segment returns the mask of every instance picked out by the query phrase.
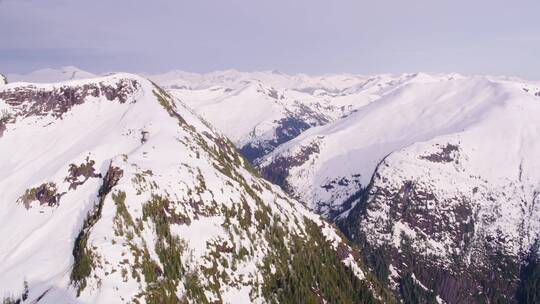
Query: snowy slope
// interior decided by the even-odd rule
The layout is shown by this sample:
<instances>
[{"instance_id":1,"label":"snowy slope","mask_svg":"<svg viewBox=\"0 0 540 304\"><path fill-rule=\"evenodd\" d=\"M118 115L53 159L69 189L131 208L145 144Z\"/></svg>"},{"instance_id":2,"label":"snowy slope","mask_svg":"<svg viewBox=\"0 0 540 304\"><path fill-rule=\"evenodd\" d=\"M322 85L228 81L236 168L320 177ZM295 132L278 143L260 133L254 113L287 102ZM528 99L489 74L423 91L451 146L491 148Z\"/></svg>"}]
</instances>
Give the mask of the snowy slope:
<instances>
[{"instance_id":1,"label":"snowy slope","mask_svg":"<svg viewBox=\"0 0 540 304\"><path fill-rule=\"evenodd\" d=\"M461 122L465 123L466 117L460 115L461 108L445 100L459 101L465 100L470 92L476 90L475 84L471 82L469 89L452 97L453 91L461 85L462 76L456 75L431 76L424 74L414 74L383 92L380 97L367 104L361 102L352 114L324 126L306 131L301 136L279 147L276 151L258 163L267 177L284 186L315 210L325 215L338 212L343 202L357 191L359 187L368 183L376 165L384 156L393 151L418 141L459 128ZM450 115L441 105L455 112L454 116ZM474 107L470 106L471 111L483 111ZM446 91L438 90L450 84ZM422 100L422 104L415 105L416 100Z\"/></svg>"},{"instance_id":2,"label":"snowy slope","mask_svg":"<svg viewBox=\"0 0 540 304\"><path fill-rule=\"evenodd\" d=\"M108 77L51 84L11 83L0 87L0 111L5 114L0 122L0 224L0 295L20 297L30 303L91 303L132 302L147 303L184 302L262 303L273 299L279 301L309 299L363 302L374 298L388 299L384 290L362 265L357 252L348 246L336 230L297 202L289 198L277 187L252 174L249 167L228 140L202 121L179 101L144 78L126 73Z\"/></svg>"},{"instance_id":3,"label":"snowy slope","mask_svg":"<svg viewBox=\"0 0 540 304\"><path fill-rule=\"evenodd\" d=\"M418 74L416 77L347 117L321 127L313 128L278 148L259 163L263 174L271 180L281 183L290 193L319 213L337 220L349 237L371 251L384 250L389 281L396 289L407 281L426 287L428 296L439 296L449 303L499 299L512 302L524 279L520 277L520 265L529 254L534 254L540 231L540 210L537 203L540 190L540 161L536 155L540 149L540 87L534 83L491 77L446 77Z\"/></svg>"},{"instance_id":4,"label":"snowy slope","mask_svg":"<svg viewBox=\"0 0 540 304\"><path fill-rule=\"evenodd\" d=\"M96 75L92 73L82 70L76 67L71 66L68 66L55 69L50 68L38 70L25 74L8 74L7 77L10 82L20 82L43 83L50 83L69 80L86 79L96 77Z\"/></svg>"},{"instance_id":5,"label":"snowy slope","mask_svg":"<svg viewBox=\"0 0 540 304\"><path fill-rule=\"evenodd\" d=\"M399 76L381 75L371 77L345 74L339 75L311 76L301 74L297 75L289 75L276 72L256 72L248 73L231 70L204 74L197 74L175 71L164 74L150 76L153 80L166 88L175 96L182 100L229 137L248 159L255 162L272 151L276 147L290 140L311 127L323 125L346 116L414 76L409 74Z\"/></svg>"},{"instance_id":6,"label":"snowy slope","mask_svg":"<svg viewBox=\"0 0 540 304\"><path fill-rule=\"evenodd\" d=\"M505 103L521 102L521 99L539 101L534 95L522 90L527 84L521 84L492 81L482 77L472 77L452 79L420 75L345 118L325 126L309 130L290 142L281 146L259 164L268 175L280 175L297 195L305 202L326 214L335 208L339 208L343 200L333 195L343 192L345 198L352 195L351 191L357 191L359 187L365 187L369 182L376 166L385 156L417 142L427 141L439 136L460 133L479 124L484 124L489 115ZM300 159L305 155L302 164L295 164L284 169L279 164ZM308 154L304 152L310 148L318 151ZM474 166L486 165L484 161ZM496 129L487 132L498 133Z\"/></svg>"}]
</instances>

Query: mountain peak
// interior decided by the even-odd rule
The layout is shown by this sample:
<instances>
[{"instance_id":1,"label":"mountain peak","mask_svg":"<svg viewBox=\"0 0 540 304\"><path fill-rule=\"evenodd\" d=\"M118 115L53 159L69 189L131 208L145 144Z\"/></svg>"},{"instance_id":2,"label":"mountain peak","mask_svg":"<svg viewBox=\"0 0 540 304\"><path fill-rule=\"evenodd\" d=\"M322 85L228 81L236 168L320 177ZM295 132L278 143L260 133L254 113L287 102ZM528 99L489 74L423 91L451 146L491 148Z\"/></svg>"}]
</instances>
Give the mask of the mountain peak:
<instances>
[{"instance_id":1,"label":"mountain peak","mask_svg":"<svg viewBox=\"0 0 540 304\"><path fill-rule=\"evenodd\" d=\"M14 83L0 88L0 105L16 116L6 120L4 135L0 138L0 158L8 161L0 162L0 223L0 237L4 240L0 257L0 291L4 294L23 292L31 302L39 298L40 303L114 301L158 303L171 302L258 302L344 299L348 302L376 301L389 296L378 281L368 276L357 252L346 243L334 228L274 186L257 176L228 139L217 132L167 92L141 77L128 74L118 74L113 76L51 84ZM332 278L344 280L346 287L338 290Z\"/></svg>"},{"instance_id":2,"label":"mountain peak","mask_svg":"<svg viewBox=\"0 0 540 304\"><path fill-rule=\"evenodd\" d=\"M23 117L52 115L56 117L60 117L74 106L79 105L92 98L99 99L103 98L109 101L116 101L120 103L124 103L134 101L133 95L140 90L143 82L149 82L138 76L129 74L116 74L116 75L95 79L71 80L67 82L52 84L21 84L15 83L4 86L0 92L0 99L9 106L15 115Z\"/></svg>"}]
</instances>

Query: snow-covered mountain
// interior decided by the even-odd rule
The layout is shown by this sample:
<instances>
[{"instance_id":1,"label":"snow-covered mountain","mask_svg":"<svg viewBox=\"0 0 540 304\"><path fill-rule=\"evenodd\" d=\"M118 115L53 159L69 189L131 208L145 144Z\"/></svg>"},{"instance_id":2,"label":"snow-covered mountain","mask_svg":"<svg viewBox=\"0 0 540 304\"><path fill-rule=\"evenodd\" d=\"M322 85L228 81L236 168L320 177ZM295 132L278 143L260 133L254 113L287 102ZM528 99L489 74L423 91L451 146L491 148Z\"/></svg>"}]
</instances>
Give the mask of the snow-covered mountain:
<instances>
[{"instance_id":1,"label":"snow-covered mountain","mask_svg":"<svg viewBox=\"0 0 540 304\"><path fill-rule=\"evenodd\" d=\"M0 295L27 303L209 303L317 302L330 303L388 302L393 300L360 260L360 253L351 247L335 228L253 172L229 140L203 121L180 101L146 79L128 74L118 74L112 76L50 84L9 83L0 87L0 224Z\"/></svg>"},{"instance_id":2,"label":"snow-covered mountain","mask_svg":"<svg viewBox=\"0 0 540 304\"><path fill-rule=\"evenodd\" d=\"M71 66L68 66L55 69L50 68L38 70L25 74L7 74L7 79L11 82L18 82L41 83L51 83L69 80L85 79L92 78L96 77L97 75L80 69L76 67Z\"/></svg>"},{"instance_id":3,"label":"snow-covered mountain","mask_svg":"<svg viewBox=\"0 0 540 304\"><path fill-rule=\"evenodd\" d=\"M264 176L278 183L314 210L337 221L350 238L371 254L365 257L371 267L375 268L380 278L401 292L403 297L420 297L426 301L439 299L451 303L489 302L515 302L540 281L535 271L539 270L536 258L540 231L540 160L537 156L540 150L540 86L534 83L493 77L435 76L418 74L347 117L307 131L276 149L259 163Z\"/></svg>"},{"instance_id":4,"label":"snow-covered mountain","mask_svg":"<svg viewBox=\"0 0 540 304\"><path fill-rule=\"evenodd\" d=\"M341 212L345 201L362 187L368 184L377 164L388 154L419 141L424 141L437 136L459 131L470 124L472 120L479 118L484 111L491 106L493 95L489 90L489 80L482 78L472 79L454 76L434 77L423 74L417 74L406 82L394 87L376 100L360 107L352 115L321 127L312 129L286 144L280 146L276 151L259 162L263 172L268 178L281 184L313 209L330 217Z\"/></svg>"},{"instance_id":5,"label":"snow-covered mountain","mask_svg":"<svg viewBox=\"0 0 540 304\"><path fill-rule=\"evenodd\" d=\"M288 75L276 72L259 72L247 73L232 70L205 74L199 74L176 72L150 76L153 80L166 88L175 96L186 102L193 109L227 135L250 161L256 162L282 144L294 138L309 128L327 124L349 115L358 109L379 98L389 90L415 76L413 75L404 75L397 77L382 75L371 77L345 74L341 75L312 76L302 75Z\"/></svg>"},{"instance_id":6,"label":"snow-covered mountain","mask_svg":"<svg viewBox=\"0 0 540 304\"><path fill-rule=\"evenodd\" d=\"M464 76L456 74L429 75L423 73L373 77L342 75L320 77L294 76L271 73L242 73L229 71L222 74L180 76L182 85L175 86L172 73L167 85L171 92L183 100L232 138L237 146L257 165L264 177L280 186L311 209L336 222L351 239L363 249L364 262L405 301L462 303L477 302L523 302L539 281L537 254L540 217L537 198L540 191L540 162L536 156L540 148L540 84L509 77ZM293 131L278 141L283 117L294 117ZM255 155L247 147L268 147ZM309 109L309 115L302 115L295 105Z\"/></svg>"},{"instance_id":7,"label":"snow-covered mountain","mask_svg":"<svg viewBox=\"0 0 540 304\"><path fill-rule=\"evenodd\" d=\"M342 256L340 246L332 246L340 257L339 267L357 265L366 280L362 286L369 286L386 302L391 300L384 291L387 286L405 303L533 303L540 298L540 266L538 255L540 224L540 161L536 155L540 149L540 84L511 77L415 74L366 76L344 74L320 76L288 75L277 72L240 72L231 70L202 74L175 71L148 77L165 88L167 93L137 77L140 88L151 87L161 98L148 94L136 99L160 101L194 127L178 128L176 123L151 130L145 119L133 118L131 133L111 122L140 112L126 100L109 124L91 114L88 121L100 123L91 130L101 140L78 137L69 150L80 145L101 147L87 150L105 150L124 145L124 136L132 136L133 143L112 154L101 152L87 159L82 151L76 157L63 150L55 153L67 159L62 167L51 159L43 160L38 170L28 164L42 160L60 139L48 137L31 160L12 152L9 173L28 167L33 177L4 184L5 189L24 183L9 199L23 204L26 190L48 194L52 186L38 176L52 176L59 202L68 198L70 184L68 162L78 169L94 159L94 170L75 180L83 187L94 180L98 184L86 198L85 209L71 225L80 229L92 199L114 209L118 196L125 192L128 210L136 225L142 222L146 232L160 225L143 214L149 199L133 181L141 175L161 187L152 194L177 203L186 201L185 197L195 196L194 201L204 201L205 210L212 209L211 201L228 210L217 214L228 224L227 214L251 213L257 223L261 221L256 210L267 209L287 231L288 248L282 256L289 256L299 247L291 246L302 234L302 246L317 238L309 228L317 226L324 231L335 231L275 187L250 174L249 168L227 140L183 106L188 106L226 135L268 180L278 185L309 209L335 222L360 251ZM187 263L182 250L182 274L191 273L190 265L217 265L219 279L197 279L209 300L235 301L235 296L246 293L241 284L252 285L249 301L268 301L268 283L251 284L262 278L254 274L267 266L255 263L235 270L223 266L222 257L209 249L217 242L207 242L207 254L194 254ZM265 236L255 236L237 227L225 240L230 244L262 244L262 250L249 250L249 261L262 261L280 245ZM89 97L75 107L60 103L54 106L15 105L29 113L69 108L50 125L62 130L72 128L59 125L76 109L97 102L102 112L104 104L99 97ZM15 108L10 108L0 127L4 137L20 132L19 142L32 142L36 131L21 131L27 119L46 119L40 114L33 114L24 120L11 118ZM154 247L160 242L159 235L137 235L133 229L134 242L142 243L161 269L165 267ZM124 176L106 196L96 189L104 186L111 159ZM171 135L146 149L153 135L167 133L171 126L190 135ZM105 233L93 227L96 234L90 238L101 254L111 251L98 241ZM184 203L182 209L193 225L199 207ZM198 189L198 175L192 167L200 168L208 191L201 194ZM109 277L99 269L97 278L89 283L93 291ZM237 286L228 279L244 271L252 275ZM170 162L188 164L192 170L155 174L173 170ZM84 289L79 300L91 301L101 293ZM115 226L114 211L107 217L104 206L100 222ZM170 155L162 151L183 151L187 148L197 150L188 156ZM141 106L140 111L152 116L152 124L162 124L162 119ZM311 261L312 255L301 257L313 265L325 264L324 271L328 271L328 261ZM186 295L186 281L178 280L178 296ZM194 229L200 233L216 223L209 220ZM142 280L137 290L146 296L150 285ZM41 100L51 100L48 94L19 93L25 96L36 96ZM351 255L360 258L369 270L359 264L349 264ZM265 277L263 281L279 286L284 280ZM169 184L179 180L183 181L183 193ZM186 244L200 248L196 240L187 238ZM290 221L299 213L310 220ZM118 153L130 155L127 161L117 160ZM23 85L9 84L0 90L14 89ZM140 173L147 168L153 170L151 177ZM224 155L235 155L227 158L227 166L220 162ZM64 277L62 292L71 280ZM226 203L231 196L239 205ZM215 213L208 213L203 219L215 217ZM67 243L65 251L78 242ZM71 133L59 133L64 137L75 136ZM22 285L14 282L10 291ZM138 190L145 199L136 199ZM38 172L54 169L54 174ZM55 269L70 269L56 264ZM142 169L130 169L134 163ZM172 224L169 234L177 231ZM176 214L166 214L176 220Z\"/></svg>"}]
</instances>

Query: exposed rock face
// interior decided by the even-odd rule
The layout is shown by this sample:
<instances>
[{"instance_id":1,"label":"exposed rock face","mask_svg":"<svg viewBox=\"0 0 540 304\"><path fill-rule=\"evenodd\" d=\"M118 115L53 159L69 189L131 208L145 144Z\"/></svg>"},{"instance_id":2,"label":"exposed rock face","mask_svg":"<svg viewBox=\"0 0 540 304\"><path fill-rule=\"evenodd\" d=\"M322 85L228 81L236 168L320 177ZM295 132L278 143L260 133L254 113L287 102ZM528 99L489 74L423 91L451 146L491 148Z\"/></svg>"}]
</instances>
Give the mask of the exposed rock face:
<instances>
[{"instance_id":1,"label":"exposed rock face","mask_svg":"<svg viewBox=\"0 0 540 304\"><path fill-rule=\"evenodd\" d=\"M263 177L279 186L292 196L303 202L316 212L331 220L335 218L345 211L351 208L351 205L364 190L361 180L361 175L354 173L347 176L341 176L336 178L326 177L320 186L314 185L310 176L314 170L310 167L317 162L323 145L325 141L325 137L321 135L309 140L284 152L278 153L265 158L256 164ZM328 194L325 198L317 195L321 192ZM300 183L304 187L298 187Z\"/></svg>"},{"instance_id":2,"label":"exposed rock face","mask_svg":"<svg viewBox=\"0 0 540 304\"><path fill-rule=\"evenodd\" d=\"M35 188L28 189L18 200L19 203L23 204L26 209L30 209L33 201L37 201L42 206L54 207L58 205L61 197L65 193L58 193L56 185L53 183L44 183L39 186Z\"/></svg>"},{"instance_id":3,"label":"exposed rock face","mask_svg":"<svg viewBox=\"0 0 540 304\"><path fill-rule=\"evenodd\" d=\"M319 147L317 142L313 142L311 145L302 147L298 152L293 155L279 157L272 160L272 163L261 168L261 172L262 176L273 183L278 185L287 191L293 190L288 187L286 180L290 169L301 165L308 161L311 156L319 152Z\"/></svg>"},{"instance_id":4,"label":"exposed rock face","mask_svg":"<svg viewBox=\"0 0 540 304\"><path fill-rule=\"evenodd\" d=\"M378 167L367 190L345 219L338 222L344 232L355 242L364 248L365 260L370 266L378 269L377 274L406 299L422 302L434 301L437 296L449 303L506 302L516 302L523 292L523 283L538 279L536 275L523 275L523 265L530 264L534 266L536 262L528 262L523 258L537 253L538 225L537 221L540 217L539 200L536 190L529 192L528 188L510 181L497 188L484 177L472 175L467 169L469 162L465 153L457 143L433 144L428 152L420 153L416 161L411 161L410 154L404 152L389 156ZM429 163L436 163L437 171L432 167Z\"/></svg>"},{"instance_id":5,"label":"exposed rock face","mask_svg":"<svg viewBox=\"0 0 540 304\"><path fill-rule=\"evenodd\" d=\"M278 120L280 121L274 121L277 125L275 132L276 132L275 138L270 140L257 141L251 142L242 147L240 150L243 156L247 158L250 162L254 162L273 151L278 146L294 138L304 131L312 127L313 126L296 117L288 117Z\"/></svg>"},{"instance_id":6,"label":"exposed rock face","mask_svg":"<svg viewBox=\"0 0 540 304\"><path fill-rule=\"evenodd\" d=\"M116 83L112 84L100 82L92 83L86 83L78 85L59 85L52 87L46 87L42 85L27 85L14 87L0 91L0 99L12 107L18 116L26 117L31 116L42 116L50 114L56 117L60 117L74 106L82 104L90 97L98 98L103 97L110 101L116 100L121 103L126 102L133 93L136 92L139 86L136 80L130 79L119 79Z\"/></svg>"},{"instance_id":7,"label":"exposed rock face","mask_svg":"<svg viewBox=\"0 0 540 304\"><path fill-rule=\"evenodd\" d=\"M265 156L272 152L275 148L295 138L303 132L308 129L316 126L320 126L326 124L331 121L331 117L323 112L303 104L299 102L295 102L291 108L286 111L285 117L274 121L275 127L273 139L259 139L255 138L249 143L242 147L239 152L251 162L256 163Z\"/></svg>"},{"instance_id":8,"label":"exposed rock face","mask_svg":"<svg viewBox=\"0 0 540 304\"><path fill-rule=\"evenodd\" d=\"M454 152L458 152L459 150L458 146L457 145L447 144L447 145L440 148L442 149L438 152L434 153L424 156L420 156L420 158L428 160L434 162L446 162L446 163L450 162L455 161L455 160L453 156Z\"/></svg>"},{"instance_id":9,"label":"exposed rock face","mask_svg":"<svg viewBox=\"0 0 540 304\"><path fill-rule=\"evenodd\" d=\"M8 128L8 124L16 122L17 118L36 117L41 117L49 115L56 118L60 118L73 107L84 103L92 98L98 99L103 98L109 101L115 101L121 103L134 101L134 94L136 94L140 86L135 79L123 78L120 76L113 81L87 82L75 83L67 85L60 84L56 85L29 84L7 87L0 91L0 100L9 107L0 111L0 139Z\"/></svg>"},{"instance_id":10,"label":"exposed rock face","mask_svg":"<svg viewBox=\"0 0 540 304\"><path fill-rule=\"evenodd\" d=\"M123 175L124 174L123 170L117 167L111 165L108 170L103 180L103 183L100 189L99 188L98 196L103 197L110 192L113 187L117 185L118 182Z\"/></svg>"},{"instance_id":11,"label":"exposed rock face","mask_svg":"<svg viewBox=\"0 0 540 304\"><path fill-rule=\"evenodd\" d=\"M0 138L1 138L7 128L7 124L14 121L14 118L11 113L7 110L4 110L0 112Z\"/></svg>"},{"instance_id":12,"label":"exposed rock face","mask_svg":"<svg viewBox=\"0 0 540 304\"><path fill-rule=\"evenodd\" d=\"M0 75L0 86L3 85L7 84L8 82L7 77L5 75L1 74Z\"/></svg>"},{"instance_id":13,"label":"exposed rock face","mask_svg":"<svg viewBox=\"0 0 540 304\"><path fill-rule=\"evenodd\" d=\"M70 164L69 171L69 175L65 179L65 181L70 183L69 188L71 190L76 190L77 187L83 184L90 178L101 178L101 174L97 173L94 167L95 161L86 158L85 163L81 163L80 165Z\"/></svg>"}]
</instances>

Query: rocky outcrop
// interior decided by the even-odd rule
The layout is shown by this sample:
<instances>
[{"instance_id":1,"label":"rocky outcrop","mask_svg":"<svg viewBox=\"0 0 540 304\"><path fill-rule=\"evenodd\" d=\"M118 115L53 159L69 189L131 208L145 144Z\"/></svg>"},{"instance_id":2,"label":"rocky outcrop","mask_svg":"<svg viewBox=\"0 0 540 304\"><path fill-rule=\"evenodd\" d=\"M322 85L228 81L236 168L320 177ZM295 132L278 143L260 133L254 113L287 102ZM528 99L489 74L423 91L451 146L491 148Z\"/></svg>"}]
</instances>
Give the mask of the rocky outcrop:
<instances>
[{"instance_id":1,"label":"rocky outcrop","mask_svg":"<svg viewBox=\"0 0 540 304\"><path fill-rule=\"evenodd\" d=\"M87 157L84 163L79 164L81 165L70 164L69 171L69 175L64 180L69 183L69 190L76 190L78 186L83 184L90 178L101 178L101 174L96 173L94 166L96 161L91 160Z\"/></svg>"},{"instance_id":2,"label":"rocky outcrop","mask_svg":"<svg viewBox=\"0 0 540 304\"><path fill-rule=\"evenodd\" d=\"M19 203L23 204L26 209L30 209L33 202L38 202L42 206L54 207L58 205L61 197L66 193L58 193L57 187L55 183L48 182L50 183L44 183L34 188L27 189L25 193L18 200Z\"/></svg>"},{"instance_id":3,"label":"rocky outcrop","mask_svg":"<svg viewBox=\"0 0 540 304\"><path fill-rule=\"evenodd\" d=\"M455 161L454 152L458 152L460 148L456 145L451 144L447 144L444 146L440 147L440 151L435 152L428 155L424 155L420 156L421 159L425 159L430 161L433 162L443 162L447 163L450 162Z\"/></svg>"},{"instance_id":4,"label":"rocky outcrop","mask_svg":"<svg viewBox=\"0 0 540 304\"><path fill-rule=\"evenodd\" d=\"M111 190L118 182L123 175L123 170L117 167L111 165L108 170L104 178L103 179L103 183L100 189L99 188L98 196L103 197L111 191Z\"/></svg>"},{"instance_id":5,"label":"rocky outcrop","mask_svg":"<svg viewBox=\"0 0 540 304\"><path fill-rule=\"evenodd\" d=\"M260 166L261 175L266 179L273 183L278 185L286 191L290 191L286 178L287 178L291 169L301 165L308 161L311 156L319 152L319 146L316 140L310 145L301 147L299 151L291 155L283 156L280 155L271 161Z\"/></svg>"},{"instance_id":6,"label":"rocky outcrop","mask_svg":"<svg viewBox=\"0 0 540 304\"><path fill-rule=\"evenodd\" d=\"M134 92L140 87L135 79L120 78L114 83L103 82L85 83L78 85L58 85L50 87L34 85L24 85L11 88L0 91L0 99L15 110L15 115L24 117L52 115L58 118L75 106L83 103L90 97L103 97L107 100L112 101L116 100L121 103L125 103Z\"/></svg>"},{"instance_id":7,"label":"rocky outcrop","mask_svg":"<svg viewBox=\"0 0 540 304\"><path fill-rule=\"evenodd\" d=\"M295 138L303 132L313 127L323 125L329 122L329 118L322 114L318 113L305 105L297 103L295 108L287 113L286 117L273 121L276 125L273 138L266 140L255 139L247 144L240 148L240 152L252 163L256 163L281 145Z\"/></svg>"},{"instance_id":8,"label":"rocky outcrop","mask_svg":"<svg viewBox=\"0 0 540 304\"><path fill-rule=\"evenodd\" d=\"M538 276L523 267L535 268L537 247L535 240L538 232L532 226L525 224L538 217L538 208L529 209L539 203L534 195L528 201L524 193L515 195L524 190L511 182L502 188L494 187L483 178L469 173L466 169L467 158L458 144L436 144L429 153L421 153L414 162L406 152L392 154L378 166L369 186L345 219L340 220L338 224L347 236L362 248L364 261L373 268L381 279L406 301L421 303L434 303L438 297L448 303L534 303L518 301L518 297L530 297L532 290L522 291L524 286L530 286L530 281L537 282ZM533 257L532 262L525 259L531 252ZM434 168L428 163L435 163L438 171Z\"/></svg>"},{"instance_id":9,"label":"rocky outcrop","mask_svg":"<svg viewBox=\"0 0 540 304\"><path fill-rule=\"evenodd\" d=\"M0 111L0 138L1 138L7 128L7 124L10 123L14 122L15 119L9 110L2 110L4 111Z\"/></svg>"}]
</instances>

